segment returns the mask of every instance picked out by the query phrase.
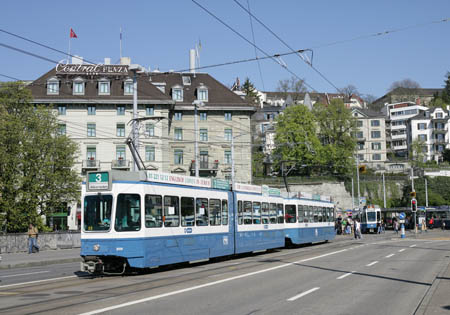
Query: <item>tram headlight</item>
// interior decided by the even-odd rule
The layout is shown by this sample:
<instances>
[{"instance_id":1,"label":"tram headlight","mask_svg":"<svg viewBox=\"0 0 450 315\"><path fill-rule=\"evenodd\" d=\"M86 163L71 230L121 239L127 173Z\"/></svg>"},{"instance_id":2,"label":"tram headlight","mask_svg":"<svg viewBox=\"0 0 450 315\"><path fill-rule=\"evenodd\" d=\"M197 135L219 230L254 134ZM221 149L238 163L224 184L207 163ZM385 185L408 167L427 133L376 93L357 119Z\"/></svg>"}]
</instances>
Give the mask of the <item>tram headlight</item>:
<instances>
[{"instance_id":1,"label":"tram headlight","mask_svg":"<svg viewBox=\"0 0 450 315\"><path fill-rule=\"evenodd\" d=\"M93 250L95 251L99 251L100 247L100 245L99 244L95 244L94 246L93 244Z\"/></svg>"}]
</instances>

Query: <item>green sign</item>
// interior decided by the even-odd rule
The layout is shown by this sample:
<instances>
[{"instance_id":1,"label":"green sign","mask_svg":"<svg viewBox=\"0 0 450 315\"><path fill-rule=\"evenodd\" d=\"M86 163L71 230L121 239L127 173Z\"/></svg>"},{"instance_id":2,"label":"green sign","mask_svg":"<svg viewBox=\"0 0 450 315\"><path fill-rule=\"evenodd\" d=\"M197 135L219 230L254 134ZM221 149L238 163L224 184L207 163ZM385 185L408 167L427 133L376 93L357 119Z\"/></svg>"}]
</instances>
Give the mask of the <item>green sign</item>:
<instances>
[{"instance_id":1,"label":"green sign","mask_svg":"<svg viewBox=\"0 0 450 315\"><path fill-rule=\"evenodd\" d=\"M111 184L109 171L105 171L103 172L89 172L87 176L87 191L108 190L110 190Z\"/></svg>"},{"instance_id":2,"label":"green sign","mask_svg":"<svg viewBox=\"0 0 450 315\"><path fill-rule=\"evenodd\" d=\"M212 184L212 188L226 190L230 190L230 184L228 180L218 179L213 179Z\"/></svg>"},{"instance_id":3,"label":"green sign","mask_svg":"<svg viewBox=\"0 0 450 315\"><path fill-rule=\"evenodd\" d=\"M274 188L269 188L269 195L272 196L281 196L281 192L280 189Z\"/></svg>"}]
</instances>

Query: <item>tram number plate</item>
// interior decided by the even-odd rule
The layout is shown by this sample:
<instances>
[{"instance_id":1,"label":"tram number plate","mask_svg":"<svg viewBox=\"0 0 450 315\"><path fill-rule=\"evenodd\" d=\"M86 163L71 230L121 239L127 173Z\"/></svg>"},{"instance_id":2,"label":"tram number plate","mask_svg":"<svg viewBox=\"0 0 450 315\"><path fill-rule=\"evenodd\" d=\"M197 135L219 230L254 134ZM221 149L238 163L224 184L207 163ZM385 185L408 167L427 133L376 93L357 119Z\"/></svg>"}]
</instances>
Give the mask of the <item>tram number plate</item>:
<instances>
[{"instance_id":1,"label":"tram number plate","mask_svg":"<svg viewBox=\"0 0 450 315\"><path fill-rule=\"evenodd\" d=\"M185 228L184 231L184 233L188 234L192 233L192 228Z\"/></svg>"}]
</instances>

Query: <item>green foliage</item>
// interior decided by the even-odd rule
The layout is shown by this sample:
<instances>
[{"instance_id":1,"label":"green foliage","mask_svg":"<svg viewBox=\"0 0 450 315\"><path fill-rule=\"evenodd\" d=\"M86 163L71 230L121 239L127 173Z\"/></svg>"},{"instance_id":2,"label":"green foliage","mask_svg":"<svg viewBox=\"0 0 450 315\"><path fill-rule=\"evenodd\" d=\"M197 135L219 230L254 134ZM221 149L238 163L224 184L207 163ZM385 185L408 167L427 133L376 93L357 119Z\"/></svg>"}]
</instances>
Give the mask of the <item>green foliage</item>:
<instances>
[{"instance_id":1,"label":"green foliage","mask_svg":"<svg viewBox=\"0 0 450 315\"><path fill-rule=\"evenodd\" d=\"M442 158L443 156L443 161L446 162L450 162L450 149L447 149L447 148L443 151Z\"/></svg>"},{"instance_id":2,"label":"green foliage","mask_svg":"<svg viewBox=\"0 0 450 315\"><path fill-rule=\"evenodd\" d=\"M29 222L41 225L40 217L61 209L64 202L69 203L78 199L79 191L79 179L73 167L77 149L76 144L66 137L58 135L58 122L50 110L46 108L33 106L30 102L31 98L30 92L19 83L10 83L0 86L0 213L6 213L7 227L9 232L26 231Z\"/></svg>"},{"instance_id":3,"label":"green foliage","mask_svg":"<svg viewBox=\"0 0 450 315\"><path fill-rule=\"evenodd\" d=\"M259 104L260 98L253 84L249 79L247 77L242 87L242 90L246 93L247 97L253 105L254 104Z\"/></svg>"},{"instance_id":4,"label":"green foliage","mask_svg":"<svg viewBox=\"0 0 450 315\"><path fill-rule=\"evenodd\" d=\"M423 167L426 160L426 157L423 149L426 145L424 142L417 139L412 142L410 152L410 156L412 157L411 162L411 164L415 167Z\"/></svg>"}]
</instances>

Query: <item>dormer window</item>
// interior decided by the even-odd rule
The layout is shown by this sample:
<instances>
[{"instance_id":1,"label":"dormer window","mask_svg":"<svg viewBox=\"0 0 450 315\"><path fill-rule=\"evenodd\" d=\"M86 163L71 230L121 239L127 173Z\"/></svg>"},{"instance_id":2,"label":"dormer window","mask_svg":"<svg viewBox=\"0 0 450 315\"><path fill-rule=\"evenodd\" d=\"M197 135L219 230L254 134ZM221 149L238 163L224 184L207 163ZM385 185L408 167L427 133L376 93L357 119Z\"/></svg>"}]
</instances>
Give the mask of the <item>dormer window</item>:
<instances>
[{"instance_id":1,"label":"dormer window","mask_svg":"<svg viewBox=\"0 0 450 315\"><path fill-rule=\"evenodd\" d=\"M125 82L124 80L124 95L133 95L133 80L129 79L128 78Z\"/></svg>"},{"instance_id":2,"label":"dormer window","mask_svg":"<svg viewBox=\"0 0 450 315\"><path fill-rule=\"evenodd\" d=\"M85 82L80 78L78 78L74 80L73 85L73 94L76 95L84 95L85 91Z\"/></svg>"},{"instance_id":3,"label":"dormer window","mask_svg":"<svg viewBox=\"0 0 450 315\"><path fill-rule=\"evenodd\" d=\"M172 99L175 101L183 101L183 88L179 86L176 86L172 88Z\"/></svg>"},{"instance_id":4,"label":"dormer window","mask_svg":"<svg viewBox=\"0 0 450 315\"><path fill-rule=\"evenodd\" d=\"M197 100L202 101L208 101L208 89L204 86L197 88Z\"/></svg>"},{"instance_id":5,"label":"dormer window","mask_svg":"<svg viewBox=\"0 0 450 315\"><path fill-rule=\"evenodd\" d=\"M166 83L164 82L153 82L152 84L156 87L164 94L165 94L165 87Z\"/></svg>"},{"instance_id":6,"label":"dormer window","mask_svg":"<svg viewBox=\"0 0 450 315\"><path fill-rule=\"evenodd\" d=\"M101 79L98 83L98 94L101 95L110 95L110 81L109 81L106 79Z\"/></svg>"},{"instance_id":7,"label":"dormer window","mask_svg":"<svg viewBox=\"0 0 450 315\"><path fill-rule=\"evenodd\" d=\"M47 95L59 95L59 80L56 78L50 78L47 82Z\"/></svg>"},{"instance_id":8,"label":"dormer window","mask_svg":"<svg viewBox=\"0 0 450 315\"><path fill-rule=\"evenodd\" d=\"M189 76L182 76L183 85L191 85L191 77Z\"/></svg>"}]
</instances>

